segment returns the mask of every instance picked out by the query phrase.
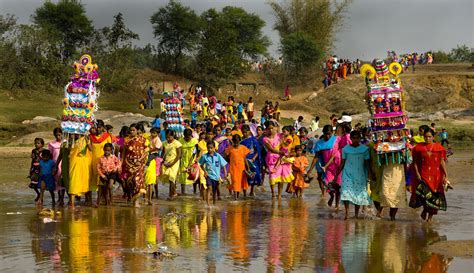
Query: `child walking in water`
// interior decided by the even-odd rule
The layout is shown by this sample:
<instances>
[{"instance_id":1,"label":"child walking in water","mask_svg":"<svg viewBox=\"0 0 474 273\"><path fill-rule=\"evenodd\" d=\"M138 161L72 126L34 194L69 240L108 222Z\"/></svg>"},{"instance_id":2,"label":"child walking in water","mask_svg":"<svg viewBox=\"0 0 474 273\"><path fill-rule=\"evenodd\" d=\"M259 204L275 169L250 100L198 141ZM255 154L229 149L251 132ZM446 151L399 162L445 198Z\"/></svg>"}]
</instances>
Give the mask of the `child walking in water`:
<instances>
[{"instance_id":1,"label":"child walking in water","mask_svg":"<svg viewBox=\"0 0 474 273\"><path fill-rule=\"evenodd\" d=\"M40 197L40 193L39 189L40 185L38 185L40 178L40 166L39 164L41 160L41 154L43 150L44 144L44 140L41 138L35 138L34 142L35 148L32 150L31 155L32 162L31 163L29 175L30 182L29 187L30 188L34 190L36 194L35 201L36 202L38 201Z\"/></svg>"},{"instance_id":2,"label":"child walking in water","mask_svg":"<svg viewBox=\"0 0 474 273\"><path fill-rule=\"evenodd\" d=\"M342 170L341 200L344 204L345 210L345 220L348 219L349 209L349 204L354 204L355 208L355 218L358 218L360 206L366 206L372 203L367 191L367 183L369 164L370 155L368 146L364 145L360 145L361 139L362 137L360 131L352 131L350 134L351 144L344 147L342 153L342 160L336 173L336 178Z\"/></svg>"},{"instance_id":3,"label":"child walking in water","mask_svg":"<svg viewBox=\"0 0 474 273\"><path fill-rule=\"evenodd\" d=\"M248 185L247 176L245 170L248 169L248 163L246 158L250 151L246 146L240 144L242 138L237 134L232 136L232 145L226 149L225 154L228 159L230 166L229 171L231 178L231 182L230 189L233 193L234 200L237 200L242 189L245 197L247 188L248 190Z\"/></svg>"},{"instance_id":4,"label":"child walking in water","mask_svg":"<svg viewBox=\"0 0 474 273\"><path fill-rule=\"evenodd\" d=\"M41 161L39 162L40 170L40 186L41 190L40 195L40 199L37 206L42 207L44 194L44 191L47 190L49 191L52 199L52 207L55 208L55 194L54 192L56 188L55 180L53 174L53 170L55 166L55 162L51 158L51 154L49 150L43 150L41 153Z\"/></svg>"},{"instance_id":5,"label":"child walking in water","mask_svg":"<svg viewBox=\"0 0 474 273\"><path fill-rule=\"evenodd\" d=\"M290 185L289 192L294 192L298 198L301 198L303 194L303 190L309 186L305 181L304 177L306 173L306 170L309 165L308 159L303 154L303 149L301 145L297 145L295 148L295 153L296 153L294 162L292 168L294 176L294 180Z\"/></svg>"},{"instance_id":6,"label":"child walking in water","mask_svg":"<svg viewBox=\"0 0 474 273\"><path fill-rule=\"evenodd\" d=\"M111 205L112 201L112 191L113 185L119 178L119 174L121 173L122 165L120 161L113 153L113 145L110 143L106 143L104 146L104 156L100 157L97 166L97 171L99 175L100 180L99 185L99 196L97 205L99 205L102 198L104 201L106 206Z\"/></svg>"},{"instance_id":7,"label":"child walking in water","mask_svg":"<svg viewBox=\"0 0 474 273\"><path fill-rule=\"evenodd\" d=\"M54 172L54 176L56 183L56 190L58 193L58 202L60 207L64 206L65 186L62 177L62 170L61 165L57 164L59 158L61 153L61 147L63 142L62 139L62 129L58 127L53 130L53 134L56 140L49 142L48 146L48 150L50 151L52 156L52 160L56 162L56 166Z\"/></svg>"},{"instance_id":8,"label":"child walking in water","mask_svg":"<svg viewBox=\"0 0 474 273\"><path fill-rule=\"evenodd\" d=\"M179 167L179 162L181 158L182 154L182 145L179 141L174 138L174 131L168 129L166 132L166 140L163 144L163 159L161 175L161 181L164 183L169 183L169 200L173 200L177 196L176 189L176 182L178 177Z\"/></svg>"},{"instance_id":9,"label":"child walking in water","mask_svg":"<svg viewBox=\"0 0 474 273\"><path fill-rule=\"evenodd\" d=\"M209 198L210 200L211 190L212 192L212 196L213 204L217 203L216 202L217 196L217 190L219 186L221 179L221 171L227 177L227 172L226 167L227 163L223 157L218 153L216 151L216 146L214 141L211 140L207 142L207 152L199 158L199 163L204 174L206 181L206 185L205 200L208 206L210 206Z\"/></svg>"}]
</instances>

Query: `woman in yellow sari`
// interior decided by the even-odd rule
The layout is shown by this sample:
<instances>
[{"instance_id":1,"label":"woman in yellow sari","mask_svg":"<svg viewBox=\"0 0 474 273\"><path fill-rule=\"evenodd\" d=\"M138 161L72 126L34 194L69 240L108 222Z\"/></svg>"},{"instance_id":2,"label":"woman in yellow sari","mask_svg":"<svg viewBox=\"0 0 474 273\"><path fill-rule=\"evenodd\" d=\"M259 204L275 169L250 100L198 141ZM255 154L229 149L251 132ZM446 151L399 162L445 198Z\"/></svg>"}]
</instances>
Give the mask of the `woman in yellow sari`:
<instances>
[{"instance_id":1,"label":"woman in yellow sari","mask_svg":"<svg viewBox=\"0 0 474 273\"><path fill-rule=\"evenodd\" d=\"M92 165L89 184L89 189L88 193L86 197L86 202L88 205L92 205L92 192L97 191L99 182L100 182L100 177L97 170L97 165L99 161L100 157L104 156L104 147L106 143L112 143L111 136L106 132L104 122L101 120L97 120L96 123L95 133L90 135L91 151L91 167ZM97 201L97 205L99 203L99 199L100 193L99 193Z\"/></svg>"},{"instance_id":2,"label":"woman in yellow sari","mask_svg":"<svg viewBox=\"0 0 474 273\"><path fill-rule=\"evenodd\" d=\"M90 139L88 135L80 137L78 135L74 135L75 141L71 148L69 159L69 186L68 190L69 198L69 206L74 209L74 204L75 196L84 194L89 191L89 180L91 164L91 146Z\"/></svg>"}]
</instances>

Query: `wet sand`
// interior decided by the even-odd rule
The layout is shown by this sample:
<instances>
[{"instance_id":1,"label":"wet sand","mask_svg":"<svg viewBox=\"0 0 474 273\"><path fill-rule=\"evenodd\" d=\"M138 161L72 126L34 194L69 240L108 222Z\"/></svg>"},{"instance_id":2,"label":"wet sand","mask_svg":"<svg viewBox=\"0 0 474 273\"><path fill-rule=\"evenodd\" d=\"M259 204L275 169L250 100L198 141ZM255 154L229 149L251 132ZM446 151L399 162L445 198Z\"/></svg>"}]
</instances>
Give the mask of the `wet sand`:
<instances>
[{"instance_id":1,"label":"wet sand","mask_svg":"<svg viewBox=\"0 0 474 273\"><path fill-rule=\"evenodd\" d=\"M343 220L343 213L334 213L321 198L314 182L301 201L287 197L280 201L272 200L267 185L266 192L258 192L258 197L235 202L228 200L219 201L215 208L207 209L197 196L191 195L172 201L165 201L167 189L160 185L160 200L155 200L152 207L132 208L120 198L120 191L116 192L116 205L110 208L98 208L78 207L74 210L61 209L61 214L55 218L56 222L45 222L33 205L34 193L27 188L26 176L29 163L29 149L8 151L0 149L0 184L3 190L0 194L0 270L8 272L39 271L107 271L210 272L241 271L258 272L471 272L474 265L473 253L474 223L472 188L474 182L473 151L456 152L449 162L450 179L456 189L447 193L448 211L439 213L432 224L423 223L414 209L400 209L397 221L358 219ZM167 246L167 250L179 255L173 259L155 257L152 253L159 246ZM167 215L174 212L186 214L183 218ZM49 194L45 196L46 207L50 204Z\"/></svg>"}]
</instances>

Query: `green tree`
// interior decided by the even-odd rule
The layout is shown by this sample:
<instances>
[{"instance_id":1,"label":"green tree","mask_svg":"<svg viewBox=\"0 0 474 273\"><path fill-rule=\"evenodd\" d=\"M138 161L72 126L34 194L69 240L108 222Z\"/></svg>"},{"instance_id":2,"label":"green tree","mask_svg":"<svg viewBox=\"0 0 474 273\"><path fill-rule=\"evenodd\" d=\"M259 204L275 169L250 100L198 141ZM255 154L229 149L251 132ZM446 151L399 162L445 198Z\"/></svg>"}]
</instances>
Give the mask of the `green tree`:
<instances>
[{"instance_id":1,"label":"green tree","mask_svg":"<svg viewBox=\"0 0 474 273\"><path fill-rule=\"evenodd\" d=\"M114 22L112 27L104 27L102 30L103 35L104 35L108 42L108 46L113 50L126 47L131 47L133 40L139 40L139 35L135 33L126 27L123 17L123 14L119 12L118 14L114 16Z\"/></svg>"},{"instance_id":2,"label":"green tree","mask_svg":"<svg viewBox=\"0 0 474 273\"><path fill-rule=\"evenodd\" d=\"M96 62L100 64L101 70L101 78L104 79L102 88L107 91L114 91L124 89L130 89L134 74L134 58L135 52L132 48L132 44L133 40L139 39L139 35L130 30L126 25L122 14L120 13L114 16L114 22L112 26L103 28L99 31L95 33L94 40L95 44L95 51L98 52ZM101 44L100 48L96 47Z\"/></svg>"},{"instance_id":3,"label":"green tree","mask_svg":"<svg viewBox=\"0 0 474 273\"><path fill-rule=\"evenodd\" d=\"M262 34L262 30L264 23L257 15L248 13L244 9L233 7L225 7L220 13L214 9L210 9L202 14L203 30L196 58L196 63L198 79L203 84L210 88L214 89L226 83L227 80L242 75L245 71L245 63L250 59L266 53L269 43L268 38Z\"/></svg>"},{"instance_id":4,"label":"green tree","mask_svg":"<svg viewBox=\"0 0 474 273\"><path fill-rule=\"evenodd\" d=\"M284 37L281 42L281 51L287 70L293 74L298 75L302 73L306 68L311 67L323 57L323 51L317 44L309 35L299 32L295 32L297 33L290 34Z\"/></svg>"},{"instance_id":5,"label":"green tree","mask_svg":"<svg viewBox=\"0 0 474 273\"><path fill-rule=\"evenodd\" d=\"M191 9L174 0L170 0L167 6L160 8L156 13L152 15L151 20L154 30L154 35L158 41L157 49L159 53L166 56L170 56L174 65L173 69L175 73L181 72L180 61L184 55L191 53L195 49L200 36L201 25L199 16Z\"/></svg>"},{"instance_id":6,"label":"green tree","mask_svg":"<svg viewBox=\"0 0 474 273\"><path fill-rule=\"evenodd\" d=\"M266 53L267 49L270 44L269 38L262 34L262 29L265 25L265 23L257 14L247 13L243 8L228 6L223 8L221 14L221 18L226 21L226 24L236 31L237 47L239 54L242 59L252 59Z\"/></svg>"},{"instance_id":7,"label":"green tree","mask_svg":"<svg viewBox=\"0 0 474 273\"><path fill-rule=\"evenodd\" d=\"M443 51L439 50L440 51L433 52L433 62L436 63L448 63L452 62L451 55Z\"/></svg>"},{"instance_id":8,"label":"green tree","mask_svg":"<svg viewBox=\"0 0 474 273\"><path fill-rule=\"evenodd\" d=\"M6 33L10 32L16 24L16 18L12 15L8 14L4 17L3 15L0 15L0 41L4 39L3 35Z\"/></svg>"},{"instance_id":9,"label":"green tree","mask_svg":"<svg viewBox=\"0 0 474 273\"><path fill-rule=\"evenodd\" d=\"M474 62L474 52L472 52L470 48L466 45L457 45L457 47L452 49L450 53L451 59L457 62Z\"/></svg>"},{"instance_id":10,"label":"green tree","mask_svg":"<svg viewBox=\"0 0 474 273\"><path fill-rule=\"evenodd\" d=\"M47 0L40 8L37 8L33 16L33 22L50 33L50 38L60 42L63 62L66 62L75 53L77 49L87 44L93 32L92 24L86 15L84 6L77 0L61 0L56 4Z\"/></svg>"},{"instance_id":11,"label":"green tree","mask_svg":"<svg viewBox=\"0 0 474 273\"><path fill-rule=\"evenodd\" d=\"M274 29L278 31L282 40L286 36L296 32L300 32L306 34L319 44L323 50L330 51L333 45L335 35L343 23L344 15L351 0L283 0L279 2L272 0L269 3L276 18Z\"/></svg>"}]
</instances>

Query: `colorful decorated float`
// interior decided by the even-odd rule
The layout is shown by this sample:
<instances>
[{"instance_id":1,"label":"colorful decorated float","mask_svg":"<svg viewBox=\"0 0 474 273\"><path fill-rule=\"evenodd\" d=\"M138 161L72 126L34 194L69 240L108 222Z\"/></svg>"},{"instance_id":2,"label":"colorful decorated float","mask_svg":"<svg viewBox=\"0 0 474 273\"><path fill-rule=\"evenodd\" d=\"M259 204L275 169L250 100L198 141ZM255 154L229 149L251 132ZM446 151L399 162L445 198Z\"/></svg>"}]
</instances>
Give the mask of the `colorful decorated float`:
<instances>
[{"instance_id":1,"label":"colorful decorated float","mask_svg":"<svg viewBox=\"0 0 474 273\"><path fill-rule=\"evenodd\" d=\"M398 163L402 163L406 161L408 155L407 148L407 139L411 137L409 129L405 128L408 119L405 110L404 95L402 86L398 75L402 72L402 68L398 62L391 63L388 67L383 60L375 59L373 65L365 64L361 67L361 75L365 78L368 90L366 99L371 117L369 123L374 143L374 148L377 153L378 164Z\"/></svg>"},{"instance_id":2,"label":"colorful decorated float","mask_svg":"<svg viewBox=\"0 0 474 273\"><path fill-rule=\"evenodd\" d=\"M181 95L179 91L179 87L175 82L174 86L174 90L170 92L164 92L164 100L166 112L165 113L165 120L168 125L168 129L169 129L175 132L175 137L178 138L183 137L183 133L185 128L183 116L182 111L182 102Z\"/></svg>"},{"instance_id":3,"label":"colorful decorated float","mask_svg":"<svg viewBox=\"0 0 474 273\"><path fill-rule=\"evenodd\" d=\"M61 120L62 120L61 125L63 132L67 137L70 134L76 134L83 135L87 133L95 121L94 113L98 108L97 99L99 96L96 86L100 80L97 70L98 70L98 66L92 63L92 59L91 56L86 54L81 57L79 61L74 63L75 74L71 76L69 82L64 89L64 98L63 103L64 107ZM64 139L70 139L68 137Z\"/></svg>"}]
</instances>

